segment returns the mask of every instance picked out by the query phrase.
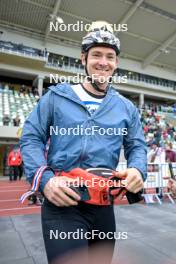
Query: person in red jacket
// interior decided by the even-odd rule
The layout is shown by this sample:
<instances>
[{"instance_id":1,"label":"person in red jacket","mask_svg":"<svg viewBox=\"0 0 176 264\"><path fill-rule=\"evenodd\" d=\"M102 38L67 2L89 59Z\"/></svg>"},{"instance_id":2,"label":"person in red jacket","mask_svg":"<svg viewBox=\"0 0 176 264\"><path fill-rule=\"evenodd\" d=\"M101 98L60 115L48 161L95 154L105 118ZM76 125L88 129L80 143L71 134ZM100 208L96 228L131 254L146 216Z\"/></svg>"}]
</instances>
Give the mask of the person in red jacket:
<instances>
[{"instance_id":1,"label":"person in red jacket","mask_svg":"<svg viewBox=\"0 0 176 264\"><path fill-rule=\"evenodd\" d=\"M18 174L19 176L19 181L21 178L23 173L22 160L22 159L19 146L15 146L10 152L8 156L8 165L10 168L9 180L12 181L12 180L17 180ZM13 175L13 179L12 178Z\"/></svg>"}]
</instances>

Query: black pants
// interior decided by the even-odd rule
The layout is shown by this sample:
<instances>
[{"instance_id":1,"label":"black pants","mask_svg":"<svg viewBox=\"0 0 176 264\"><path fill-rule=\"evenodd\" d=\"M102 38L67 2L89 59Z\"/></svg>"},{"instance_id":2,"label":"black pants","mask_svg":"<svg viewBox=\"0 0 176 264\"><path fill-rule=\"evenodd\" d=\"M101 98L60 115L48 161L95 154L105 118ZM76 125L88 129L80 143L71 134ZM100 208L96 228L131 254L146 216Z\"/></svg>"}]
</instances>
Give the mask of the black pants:
<instances>
[{"instance_id":1,"label":"black pants","mask_svg":"<svg viewBox=\"0 0 176 264\"><path fill-rule=\"evenodd\" d=\"M18 166L19 175L19 179L20 181L23 175L23 165L19 165L21 166Z\"/></svg>"},{"instance_id":2,"label":"black pants","mask_svg":"<svg viewBox=\"0 0 176 264\"><path fill-rule=\"evenodd\" d=\"M68 264L77 264L81 263L85 264L92 263L90 264L97 263L110 264L112 259L115 242L114 236L108 237L106 236L108 232L112 232L113 235L115 231L115 222L113 206L100 206L92 205L81 202L77 206L65 207L57 207L45 199L42 208L42 227L44 240L48 261L49 263ZM90 232L89 237L85 237L86 232ZM91 232L95 232L93 236Z\"/></svg>"},{"instance_id":3,"label":"black pants","mask_svg":"<svg viewBox=\"0 0 176 264\"><path fill-rule=\"evenodd\" d=\"M10 181L15 180L16 181L19 175L19 180L21 180L23 173L23 166L21 165L19 166L11 166L10 168L10 172L9 179Z\"/></svg>"}]
</instances>

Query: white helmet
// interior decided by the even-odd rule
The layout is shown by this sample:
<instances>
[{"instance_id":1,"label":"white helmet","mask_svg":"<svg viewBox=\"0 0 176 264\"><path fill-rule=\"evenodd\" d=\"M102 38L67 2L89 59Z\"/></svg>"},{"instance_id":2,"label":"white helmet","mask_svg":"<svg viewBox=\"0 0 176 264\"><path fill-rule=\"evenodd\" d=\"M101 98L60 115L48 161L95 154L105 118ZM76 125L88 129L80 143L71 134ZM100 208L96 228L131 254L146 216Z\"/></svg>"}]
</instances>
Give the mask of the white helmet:
<instances>
[{"instance_id":1,"label":"white helmet","mask_svg":"<svg viewBox=\"0 0 176 264\"><path fill-rule=\"evenodd\" d=\"M95 23L94 21L90 27L88 34L84 37L83 36L82 45L82 52L88 52L89 49L93 47L100 46L110 47L110 48L114 49L117 55L119 55L120 51L120 42L118 38L114 35L113 30L110 24L104 21L96 21Z\"/></svg>"}]
</instances>

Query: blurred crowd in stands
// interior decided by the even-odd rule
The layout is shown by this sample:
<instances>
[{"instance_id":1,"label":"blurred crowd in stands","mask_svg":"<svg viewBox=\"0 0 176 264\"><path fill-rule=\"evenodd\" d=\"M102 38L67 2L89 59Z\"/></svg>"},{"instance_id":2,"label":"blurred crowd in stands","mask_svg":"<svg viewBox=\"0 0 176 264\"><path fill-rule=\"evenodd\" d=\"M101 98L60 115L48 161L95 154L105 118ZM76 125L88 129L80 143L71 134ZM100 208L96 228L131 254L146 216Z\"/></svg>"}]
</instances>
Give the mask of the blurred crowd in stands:
<instances>
[{"instance_id":1,"label":"blurred crowd in stands","mask_svg":"<svg viewBox=\"0 0 176 264\"><path fill-rule=\"evenodd\" d=\"M3 50L18 52L25 55L28 55L36 57L41 57L48 58L49 54L46 48L42 49L44 50L34 48L27 46L26 46L22 43L14 43L10 41L2 41L1 39L0 44L0 49Z\"/></svg>"},{"instance_id":2,"label":"blurred crowd in stands","mask_svg":"<svg viewBox=\"0 0 176 264\"><path fill-rule=\"evenodd\" d=\"M38 94L38 90L35 86L29 87L31 86L27 86L23 84L21 85L19 85L19 90L17 90L20 95L20 93L27 94L31 94L31 93L35 96L36 96L40 95ZM0 83L0 91L7 90L11 90L13 93L14 95L15 89L14 85L9 83L10 84Z\"/></svg>"},{"instance_id":3,"label":"blurred crowd in stands","mask_svg":"<svg viewBox=\"0 0 176 264\"><path fill-rule=\"evenodd\" d=\"M149 149L148 154L148 161L150 162L159 163L172 162L176 162L176 114L174 111L171 119L164 113L159 112L155 112L154 109L150 110L145 110L143 109L141 116L141 120L147 144Z\"/></svg>"},{"instance_id":4,"label":"blurred crowd in stands","mask_svg":"<svg viewBox=\"0 0 176 264\"><path fill-rule=\"evenodd\" d=\"M147 102L149 103L145 103L142 108L141 110L149 110L153 113L161 112L174 113L176 116L176 103L170 106L169 106L166 104L158 104L150 102L151 103Z\"/></svg>"},{"instance_id":5,"label":"blurred crowd in stands","mask_svg":"<svg viewBox=\"0 0 176 264\"><path fill-rule=\"evenodd\" d=\"M3 120L3 125L5 126L9 126L10 121L11 123L11 119L8 115L4 115ZM13 126L17 126L18 127L20 125L21 121L19 116L18 115L14 118L13 119Z\"/></svg>"}]
</instances>

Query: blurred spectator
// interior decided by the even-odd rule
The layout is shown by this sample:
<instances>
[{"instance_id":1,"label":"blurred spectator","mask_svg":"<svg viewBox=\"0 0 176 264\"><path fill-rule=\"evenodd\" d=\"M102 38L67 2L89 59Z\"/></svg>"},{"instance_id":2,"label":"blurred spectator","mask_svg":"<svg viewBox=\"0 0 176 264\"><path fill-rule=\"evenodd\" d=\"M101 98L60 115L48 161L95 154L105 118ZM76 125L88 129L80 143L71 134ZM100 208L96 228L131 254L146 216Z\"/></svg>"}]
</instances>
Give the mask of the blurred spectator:
<instances>
[{"instance_id":1,"label":"blurred spectator","mask_svg":"<svg viewBox=\"0 0 176 264\"><path fill-rule=\"evenodd\" d=\"M11 86L11 91L12 89L13 94L15 94L15 91L14 86Z\"/></svg>"},{"instance_id":2,"label":"blurred spectator","mask_svg":"<svg viewBox=\"0 0 176 264\"><path fill-rule=\"evenodd\" d=\"M14 93L14 86L11 84L9 84L9 89L13 91L13 95Z\"/></svg>"},{"instance_id":3,"label":"blurred spectator","mask_svg":"<svg viewBox=\"0 0 176 264\"><path fill-rule=\"evenodd\" d=\"M156 130L154 133L154 137L157 143L158 142L159 143L161 139L162 133L162 129L158 124Z\"/></svg>"},{"instance_id":4,"label":"blurred spectator","mask_svg":"<svg viewBox=\"0 0 176 264\"><path fill-rule=\"evenodd\" d=\"M166 159L166 154L164 148L160 147L159 142L155 141L154 140L151 144L148 154L148 162L154 163L161 164L165 163Z\"/></svg>"},{"instance_id":5,"label":"blurred spectator","mask_svg":"<svg viewBox=\"0 0 176 264\"><path fill-rule=\"evenodd\" d=\"M35 89L35 86L32 86L31 92L33 93Z\"/></svg>"},{"instance_id":6,"label":"blurred spectator","mask_svg":"<svg viewBox=\"0 0 176 264\"><path fill-rule=\"evenodd\" d=\"M23 85L21 85L20 89L20 93L25 93L26 91L26 87L23 83Z\"/></svg>"},{"instance_id":7,"label":"blurred spectator","mask_svg":"<svg viewBox=\"0 0 176 264\"><path fill-rule=\"evenodd\" d=\"M38 50L38 56L41 56L39 57L43 56L43 52L40 50Z\"/></svg>"},{"instance_id":8,"label":"blurred spectator","mask_svg":"<svg viewBox=\"0 0 176 264\"><path fill-rule=\"evenodd\" d=\"M13 119L13 125L15 126L19 126L21 121L18 115Z\"/></svg>"},{"instance_id":9,"label":"blurred spectator","mask_svg":"<svg viewBox=\"0 0 176 264\"><path fill-rule=\"evenodd\" d=\"M27 94L33 93L32 92L32 87L27 87L26 92L27 90Z\"/></svg>"},{"instance_id":10,"label":"blurred spectator","mask_svg":"<svg viewBox=\"0 0 176 264\"><path fill-rule=\"evenodd\" d=\"M176 199L176 180L172 179L169 179L168 184L168 188L171 193L172 193L174 199L175 197Z\"/></svg>"},{"instance_id":11,"label":"blurred spectator","mask_svg":"<svg viewBox=\"0 0 176 264\"><path fill-rule=\"evenodd\" d=\"M154 140L151 144L150 148L147 155L148 161L150 163L160 164L158 165L161 166L160 171L161 169L163 176L165 172L164 170L164 166L163 168L162 163L163 165L166 161L166 156L165 149L161 147L160 148L159 142L158 142ZM163 197L162 188L160 188L156 187L156 193L157 193L159 198L162 199Z\"/></svg>"},{"instance_id":12,"label":"blurred spectator","mask_svg":"<svg viewBox=\"0 0 176 264\"><path fill-rule=\"evenodd\" d=\"M33 90L33 94L34 96L38 96L39 95L38 90L39 89L35 88Z\"/></svg>"},{"instance_id":13,"label":"blurred spectator","mask_svg":"<svg viewBox=\"0 0 176 264\"><path fill-rule=\"evenodd\" d=\"M173 198L175 198L176 200L176 163L170 163L169 166L170 164L169 168L170 172L170 176L171 176L168 182L168 186L166 187L168 187L168 191L172 193Z\"/></svg>"},{"instance_id":14,"label":"blurred spectator","mask_svg":"<svg viewBox=\"0 0 176 264\"><path fill-rule=\"evenodd\" d=\"M174 151L173 151L172 147L172 143L168 143L166 146L166 162L176 162L176 152Z\"/></svg>"},{"instance_id":15,"label":"blurred spectator","mask_svg":"<svg viewBox=\"0 0 176 264\"><path fill-rule=\"evenodd\" d=\"M3 118L3 125L5 126L9 126L9 124L11 120L7 114L5 114Z\"/></svg>"},{"instance_id":16,"label":"blurred spectator","mask_svg":"<svg viewBox=\"0 0 176 264\"><path fill-rule=\"evenodd\" d=\"M48 53L47 48L45 48L44 51L44 55L47 59L49 55L49 51Z\"/></svg>"},{"instance_id":17,"label":"blurred spectator","mask_svg":"<svg viewBox=\"0 0 176 264\"><path fill-rule=\"evenodd\" d=\"M22 157L20 151L19 145L15 145L11 151L10 152L8 156L8 165L10 168L9 179L10 181L14 180L16 181L18 176L19 176L19 180L21 180L23 172Z\"/></svg>"},{"instance_id":18,"label":"blurred spectator","mask_svg":"<svg viewBox=\"0 0 176 264\"><path fill-rule=\"evenodd\" d=\"M17 44L19 45L17 46L19 51L22 51L24 47L23 43L19 43L21 44Z\"/></svg>"}]
</instances>

